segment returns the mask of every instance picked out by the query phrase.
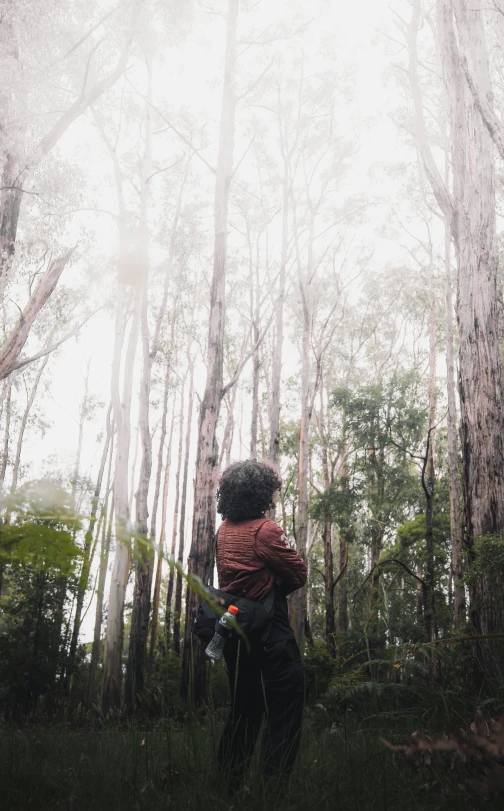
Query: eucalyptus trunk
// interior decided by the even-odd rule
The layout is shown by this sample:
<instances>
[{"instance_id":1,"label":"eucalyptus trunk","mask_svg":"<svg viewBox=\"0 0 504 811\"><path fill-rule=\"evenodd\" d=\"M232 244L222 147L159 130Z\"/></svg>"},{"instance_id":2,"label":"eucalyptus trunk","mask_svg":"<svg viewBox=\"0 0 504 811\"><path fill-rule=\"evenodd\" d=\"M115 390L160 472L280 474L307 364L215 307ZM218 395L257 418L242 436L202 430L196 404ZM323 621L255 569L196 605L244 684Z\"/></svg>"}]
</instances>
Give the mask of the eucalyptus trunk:
<instances>
[{"instance_id":1,"label":"eucalyptus trunk","mask_svg":"<svg viewBox=\"0 0 504 811\"><path fill-rule=\"evenodd\" d=\"M433 505L435 482L434 449L436 410L436 331L435 296L432 292L430 307L429 324L429 369L428 392L428 433L426 454L422 474L422 483L426 500L425 515L426 532L425 536L427 557L426 562L426 573L424 577L424 592L423 596L425 632L427 642L434 642L436 635L435 592L434 543L434 524ZM431 278L431 288L434 282Z\"/></svg>"},{"instance_id":2,"label":"eucalyptus trunk","mask_svg":"<svg viewBox=\"0 0 504 811\"><path fill-rule=\"evenodd\" d=\"M67 679L71 678L73 672L81 624L82 610L85 596L88 586L92 560L92 551L94 533L103 479L112 437L111 405L107 411L105 440L102 453L98 475L92 500L88 526L84 540L81 570L77 587L76 598L75 614L69 651L67 671Z\"/></svg>"},{"instance_id":3,"label":"eucalyptus trunk","mask_svg":"<svg viewBox=\"0 0 504 811\"><path fill-rule=\"evenodd\" d=\"M453 340L453 316L450 227L445 220L445 265L446 309L445 320L446 342L447 391L448 412L447 417L449 486L450 496L451 564L451 572L453 583L453 630L459 630L464 624L466 620L466 605L462 548L463 548L463 532L462 509L459 491L459 468L457 426L457 412L455 386L454 351Z\"/></svg>"},{"instance_id":4,"label":"eucalyptus trunk","mask_svg":"<svg viewBox=\"0 0 504 811\"><path fill-rule=\"evenodd\" d=\"M100 652L101 631L103 620L103 607L105 584L111 544L114 508L114 497L111 491L111 484L112 464L114 453L114 433L112 429L111 444L105 495L102 507L102 531L100 557L96 595L96 606L92 648L91 653L90 669L87 702L90 707L94 697L96 678Z\"/></svg>"},{"instance_id":5,"label":"eucalyptus trunk","mask_svg":"<svg viewBox=\"0 0 504 811\"><path fill-rule=\"evenodd\" d=\"M163 459L167 428L168 401L169 389L169 371L170 365L168 362L165 371L165 381L163 399L161 426L157 460L157 466L150 534L151 542L155 545L157 533L157 517L161 487L161 481L163 469ZM149 674L152 673L156 648L159 614L159 609L161 582L163 553L162 545L159 544L154 584L148 665ZM166 520L166 503L168 482L166 475L163 482L162 503L162 526ZM171 454L171 440L173 428L173 420L172 418L170 437L169 451Z\"/></svg>"},{"instance_id":6,"label":"eucalyptus trunk","mask_svg":"<svg viewBox=\"0 0 504 811\"><path fill-rule=\"evenodd\" d=\"M288 223L289 201L289 172L288 161L284 157L283 194L282 223L282 237L279 276L279 292L276 307L275 338L273 352L270 414L270 434L269 457L277 469L279 465L280 447L280 421L281 407L280 396L282 361L283 348L284 308L286 281L286 270L288 251Z\"/></svg>"},{"instance_id":7,"label":"eucalyptus trunk","mask_svg":"<svg viewBox=\"0 0 504 811\"><path fill-rule=\"evenodd\" d=\"M114 471L114 513L116 546L109 593L102 687L102 700L105 713L112 707L118 708L121 702L122 658L124 627L124 607L126 587L130 568L132 528L130 522L128 490L128 478L130 442L131 408L134 361L139 337L142 296L135 297L125 361L122 398L120 392L120 366L126 319L126 284L120 277L118 284L118 292L116 302L116 323L112 373L112 398L114 421L117 427L117 442Z\"/></svg>"},{"instance_id":8,"label":"eucalyptus trunk","mask_svg":"<svg viewBox=\"0 0 504 811\"><path fill-rule=\"evenodd\" d=\"M464 496L466 537L472 560L475 554L474 539L486 535L498 535L504 528L504 415L502 393L502 374L499 339L498 257L495 214L496 210L494 144L469 88L459 58L452 18L448 11L445 17L448 48L444 51L455 88L453 111L453 173L455 214L452 225L458 264L458 279L456 313L460 339L459 358L459 383L461 414L462 478ZM468 5L465 0L453 0L459 39L473 68L476 81L486 96L491 97L491 89L482 10ZM504 585L496 572L487 570L476 580L472 596L471 619L477 634L501 633L504 626ZM485 641L478 646L482 667L492 679L504 666L504 653L493 655L491 642Z\"/></svg>"},{"instance_id":9,"label":"eucalyptus trunk","mask_svg":"<svg viewBox=\"0 0 504 811\"><path fill-rule=\"evenodd\" d=\"M336 627L334 601L334 572L332 527L329 521L324 524L322 535L324 555L324 591L325 613L325 636L327 649L332 652L334 648ZM324 491L328 488L331 480L329 469L329 464L326 432L325 427L323 386L321 385L319 390L320 410L318 417L318 427L322 448L322 470Z\"/></svg>"},{"instance_id":10,"label":"eucalyptus trunk","mask_svg":"<svg viewBox=\"0 0 504 811\"><path fill-rule=\"evenodd\" d=\"M152 441L149 424L149 413L152 361L150 353L150 343L148 325L148 259L145 243L145 251L143 255L145 266L144 270L145 276L141 290L137 293L142 299L141 328L141 339L143 360L140 393L140 403L139 424L141 447L141 459L139 485L136 495L136 504L135 579L125 687L125 697L128 708L132 711L142 698L145 676L145 664L149 617L152 575L153 553L148 534L148 498L152 467ZM147 230L145 226L142 231L146 236Z\"/></svg>"},{"instance_id":11,"label":"eucalyptus trunk","mask_svg":"<svg viewBox=\"0 0 504 811\"><path fill-rule=\"evenodd\" d=\"M180 511L179 547L178 552L178 560L179 568L177 568L174 611L173 640L173 648L176 654L180 654L181 618L182 596L182 587L183 583L182 574L182 568L185 549L185 530L189 461L191 436L192 419L194 396L194 372L191 365L190 372L189 397L185 441L185 451Z\"/></svg>"},{"instance_id":12,"label":"eucalyptus trunk","mask_svg":"<svg viewBox=\"0 0 504 811\"><path fill-rule=\"evenodd\" d=\"M314 218L311 215L308 242L308 259L306 269L302 267L300 258L298 255L298 270L303 316L301 360L301 413L299 435L297 519L297 551L302 558L306 560L308 531L308 492L309 446L311 411L310 377L311 371L311 348L313 312L311 281L313 262ZM306 607L307 593L306 586L294 592L290 604L290 620L299 646L304 642L307 623L307 612Z\"/></svg>"},{"instance_id":13,"label":"eucalyptus trunk","mask_svg":"<svg viewBox=\"0 0 504 811\"><path fill-rule=\"evenodd\" d=\"M260 335L260 289L258 275L259 258L254 269L252 259L250 263L250 307L252 323L252 339L253 343L252 366L253 370L252 375L252 403L251 420L250 459L257 459L257 445L258 425L259 403L260 363L259 341Z\"/></svg>"},{"instance_id":14,"label":"eucalyptus trunk","mask_svg":"<svg viewBox=\"0 0 504 811\"><path fill-rule=\"evenodd\" d=\"M5 414L4 437L2 452L2 462L0 468L0 490L3 490L9 458L10 433L11 411L12 389L12 385L9 381L7 385L7 390L5 408Z\"/></svg>"},{"instance_id":15,"label":"eucalyptus trunk","mask_svg":"<svg viewBox=\"0 0 504 811\"><path fill-rule=\"evenodd\" d=\"M349 630L348 617L348 589L346 579L342 576L339 581L338 585L337 600L338 605L337 626L338 633L345 633ZM340 533L339 536L339 566L341 572L346 566L346 562L348 559L348 549L346 541Z\"/></svg>"},{"instance_id":16,"label":"eucalyptus trunk","mask_svg":"<svg viewBox=\"0 0 504 811\"><path fill-rule=\"evenodd\" d=\"M232 178L236 99L235 77L237 46L237 23L239 8L239 0L228 0L225 65L215 195L215 234L207 356L207 377L200 413L196 468L192 541L188 562L189 574L199 576L205 583L209 579L214 559L215 499L218 471L218 451L216 433L223 391L223 358L229 193ZM193 591L187 590L185 637L181 691L182 697L187 697L192 679L190 677L192 654L192 627L198 604L198 597ZM206 664L203 650L199 644L194 650L194 701L200 704L206 693Z\"/></svg>"},{"instance_id":17,"label":"eucalyptus trunk","mask_svg":"<svg viewBox=\"0 0 504 811\"><path fill-rule=\"evenodd\" d=\"M168 649L171 629L172 608L173 596L175 581L175 570L173 565L175 558L179 514L180 498L180 482L182 466L183 437L184 417L184 409L185 405L184 392L185 381L183 381L181 388L180 408L179 419L179 431L176 468L175 481L175 494L171 544L170 555L170 566L165 613L165 639L166 649Z\"/></svg>"},{"instance_id":18,"label":"eucalyptus trunk","mask_svg":"<svg viewBox=\"0 0 504 811\"><path fill-rule=\"evenodd\" d=\"M49 359L47 354L40 364L29 394L24 412L22 417L17 440L16 449L13 465L10 491L12 495L16 492L21 464L21 458L24 436L29 416L34 403L40 381Z\"/></svg>"}]
</instances>

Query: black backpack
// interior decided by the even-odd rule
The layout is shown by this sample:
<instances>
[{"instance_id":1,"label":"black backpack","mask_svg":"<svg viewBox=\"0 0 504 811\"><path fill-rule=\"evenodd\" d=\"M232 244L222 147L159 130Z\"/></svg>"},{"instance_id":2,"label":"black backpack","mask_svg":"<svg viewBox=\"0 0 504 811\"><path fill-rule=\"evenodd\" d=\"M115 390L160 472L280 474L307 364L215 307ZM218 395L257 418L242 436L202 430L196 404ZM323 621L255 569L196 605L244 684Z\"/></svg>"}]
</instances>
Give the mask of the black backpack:
<instances>
[{"instance_id":1,"label":"black backpack","mask_svg":"<svg viewBox=\"0 0 504 811\"><path fill-rule=\"evenodd\" d=\"M205 586L209 599L203 599L199 606L198 611L193 623L193 633L198 637L206 642L211 640L215 632L220 616L230 605L235 605L239 610L235 618L240 629L246 636L255 635L260 631L265 631L272 622L274 615L274 586L270 591L263 602L258 602L220 590L211 586ZM216 610L217 605L220 611Z\"/></svg>"},{"instance_id":2,"label":"black backpack","mask_svg":"<svg viewBox=\"0 0 504 811\"><path fill-rule=\"evenodd\" d=\"M263 602L254 601L242 596L229 593L208 585L204 587L208 594L208 599L203 599L200 603L197 614L193 622L193 633L199 638L206 642L211 640L216 630L221 614L231 605L235 605L239 610L235 619L241 631L245 634L245 638L251 635L256 635L261 631L266 631L272 623L275 609L274 603L275 599L274 586L270 591ZM215 547L217 550L218 535L218 530L215 537Z\"/></svg>"}]
</instances>

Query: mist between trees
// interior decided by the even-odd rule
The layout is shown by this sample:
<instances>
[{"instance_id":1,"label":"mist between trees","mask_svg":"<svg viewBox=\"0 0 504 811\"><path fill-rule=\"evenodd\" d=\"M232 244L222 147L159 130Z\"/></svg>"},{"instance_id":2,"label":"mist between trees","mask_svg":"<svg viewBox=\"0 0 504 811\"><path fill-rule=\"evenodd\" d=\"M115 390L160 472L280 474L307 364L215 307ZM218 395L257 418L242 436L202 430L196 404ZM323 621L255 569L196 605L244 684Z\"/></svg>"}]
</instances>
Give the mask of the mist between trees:
<instances>
[{"instance_id":1,"label":"mist between trees","mask_svg":"<svg viewBox=\"0 0 504 811\"><path fill-rule=\"evenodd\" d=\"M503 730L486 722L502 713L504 660L504 409L502 393L502 209L504 3L492 0L483 8L467 0L332 3L148 0L1 1L0 186L0 273L3 343L0 349L0 708L6 723L58 721L83 726L134 718L147 725L160 718L181 736L196 723L203 758L228 698L221 669L209 667L190 634L202 584L214 581L215 493L220 472L231 462L252 457L272 463L284 480L274 516L308 564L308 584L290 599L291 624L304 653L308 677L307 736L300 773L320 792L320 808L332 797L351 797L310 765L317 734L324 735L329 753L344 724L346 769L361 750L351 737L356 718L375 719L366 732L377 757L386 756L377 731L393 745L405 745L414 729L434 733L478 719L464 740L486 739L488 751L435 766L447 773L443 791L493 797L502 791ZM404 800L403 755L375 774L385 807ZM416 777L429 796L438 789L429 772L437 745L431 741L430 759L418 759ZM374 801L353 783L352 805ZM157 780L146 775L150 801L155 804ZM414 790L407 804L424 807Z\"/></svg>"}]
</instances>

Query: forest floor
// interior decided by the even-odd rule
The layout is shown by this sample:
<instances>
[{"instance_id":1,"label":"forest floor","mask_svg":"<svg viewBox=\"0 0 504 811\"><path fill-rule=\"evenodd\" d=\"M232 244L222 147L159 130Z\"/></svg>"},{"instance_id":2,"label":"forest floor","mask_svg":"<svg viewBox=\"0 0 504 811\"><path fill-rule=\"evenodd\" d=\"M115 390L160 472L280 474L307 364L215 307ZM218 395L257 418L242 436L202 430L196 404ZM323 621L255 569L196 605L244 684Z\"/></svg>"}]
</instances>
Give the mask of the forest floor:
<instances>
[{"instance_id":1,"label":"forest floor","mask_svg":"<svg viewBox=\"0 0 504 811\"><path fill-rule=\"evenodd\" d=\"M400 751L392 751L384 745L383 739L395 744L408 742L412 727L395 714L387 719L387 712L360 721L345 719L324 727L308 718L304 726L303 739L296 767L288 785L278 787L263 780L255 757L243 788L231 799L217 783L215 757L223 716L219 710L205 719L163 720L145 727L131 725L96 729L71 729L66 725L0 726L0 807L9 811L99 811L160 811L164 809L196 809L200 811L260 811L267 809L338 811L389 811L489 809L502 809L502 797L495 804L457 792L456 780L444 771L436 788L429 788L425 773L414 769Z\"/></svg>"}]
</instances>

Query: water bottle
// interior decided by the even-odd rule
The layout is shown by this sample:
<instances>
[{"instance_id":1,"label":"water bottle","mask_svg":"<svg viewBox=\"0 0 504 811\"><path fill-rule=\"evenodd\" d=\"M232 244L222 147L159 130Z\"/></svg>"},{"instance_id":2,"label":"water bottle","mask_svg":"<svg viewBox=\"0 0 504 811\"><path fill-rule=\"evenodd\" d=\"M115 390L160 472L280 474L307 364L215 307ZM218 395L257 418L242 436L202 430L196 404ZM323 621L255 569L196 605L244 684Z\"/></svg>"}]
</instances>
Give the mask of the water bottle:
<instances>
[{"instance_id":1,"label":"water bottle","mask_svg":"<svg viewBox=\"0 0 504 811\"><path fill-rule=\"evenodd\" d=\"M227 640L233 629L229 621L238 614L239 610L235 605L230 605L227 610L220 619L215 634L205 650L205 655L213 661L221 659L223 649Z\"/></svg>"}]
</instances>

